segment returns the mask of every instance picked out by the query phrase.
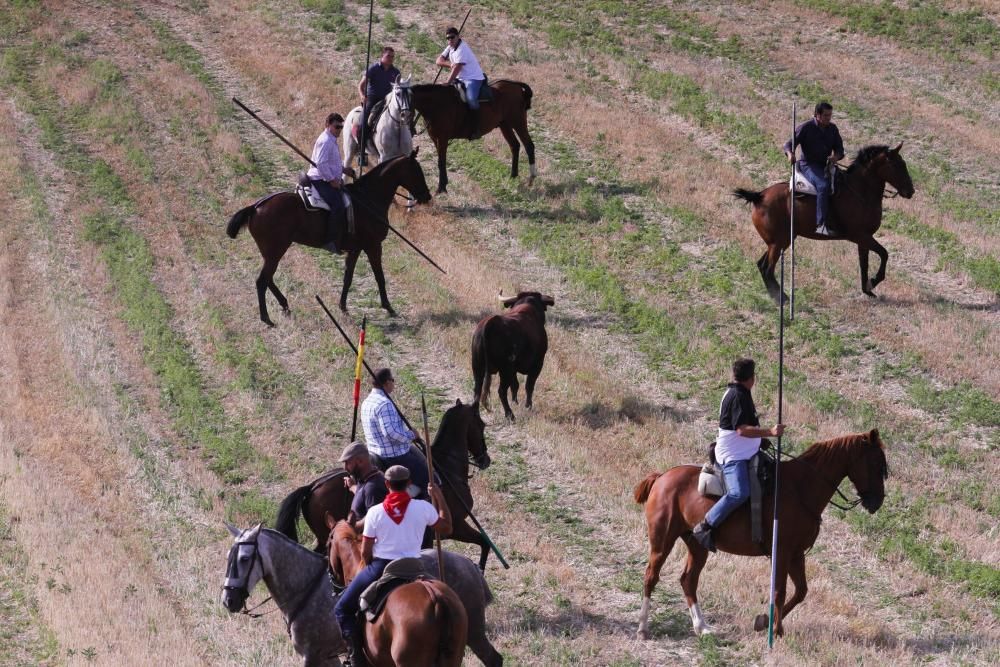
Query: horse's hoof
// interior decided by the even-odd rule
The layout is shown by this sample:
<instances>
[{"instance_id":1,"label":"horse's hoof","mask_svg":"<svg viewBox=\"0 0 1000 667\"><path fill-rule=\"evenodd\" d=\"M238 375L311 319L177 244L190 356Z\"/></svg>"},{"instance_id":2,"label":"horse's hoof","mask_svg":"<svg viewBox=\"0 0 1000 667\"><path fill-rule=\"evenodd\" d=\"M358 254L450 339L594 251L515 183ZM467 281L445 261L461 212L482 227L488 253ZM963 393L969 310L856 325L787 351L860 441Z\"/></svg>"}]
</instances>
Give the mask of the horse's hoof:
<instances>
[{"instance_id":1,"label":"horse's hoof","mask_svg":"<svg viewBox=\"0 0 1000 667\"><path fill-rule=\"evenodd\" d=\"M282 315L286 317L291 317L291 313L290 308L286 307L282 309Z\"/></svg>"},{"instance_id":2,"label":"horse's hoof","mask_svg":"<svg viewBox=\"0 0 1000 667\"><path fill-rule=\"evenodd\" d=\"M511 411L510 413L506 414L506 418L509 422L513 423L516 421L514 415Z\"/></svg>"},{"instance_id":3,"label":"horse's hoof","mask_svg":"<svg viewBox=\"0 0 1000 667\"><path fill-rule=\"evenodd\" d=\"M639 640L649 640L649 635L648 631L640 628L636 633L636 638Z\"/></svg>"},{"instance_id":4,"label":"horse's hoof","mask_svg":"<svg viewBox=\"0 0 1000 667\"><path fill-rule=\"evenodd\" d=\"M275 325L270 319L265 317L266 318L261 318L263 323L270 327L275 327Z\"/></svg>"},{"instance_id":5,"label":"horse's hoof","mask_svg":"<svg viewBox=\"0 0 1000 667\"><path fill-rule=\"evenodd\" d=\"M447 191L446 186L439 186L435 193L436 195L440 195L447 194Z\"/></svg>"},{"instance_id":6,"label":"horse's hoof","mask_svg":"<svg viewBox=\"0 0 1000 667\"><path fill-rule=\"evenodd\" d=\"M873 292L869 290L863 290L863 293L867 296L873 299L877 298L876 294Z\"/></svg>"},{"instance_id":7,"label":"horse's hoof","mask_svg":"<svg viewBox=\"0 0 1000 667\"><path fill-rule=\"evenodd\" d=\"M764 614L759 614L755 616L753 625L754 631L759 632L766 630L768 625L768 616Z\"/></svg>"},{"instance_id":8,"label":"horse's hoof","mask_svg":"<svg viewBox=\"0 0 1000 667\"><path fill-rule=\"evenodd\" d=\"M383 306L383 307L391 317L396 317L397 315L396 311L390 306L386 305Z\"/></svg>"}]
</instances>

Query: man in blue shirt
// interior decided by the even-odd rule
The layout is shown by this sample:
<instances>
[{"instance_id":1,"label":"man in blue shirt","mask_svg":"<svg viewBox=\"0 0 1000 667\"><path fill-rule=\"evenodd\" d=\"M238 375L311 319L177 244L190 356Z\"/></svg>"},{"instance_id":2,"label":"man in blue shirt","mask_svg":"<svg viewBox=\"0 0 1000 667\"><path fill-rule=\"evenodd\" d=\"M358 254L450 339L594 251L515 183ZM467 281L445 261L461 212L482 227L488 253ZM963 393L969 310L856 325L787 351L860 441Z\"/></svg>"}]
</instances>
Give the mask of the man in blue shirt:
<instances>
[{"instance_id":1,"label":"man in blue shirt","mask_svg":"<svg viewBox=\"0 0 1000 667\"><path fill-rule=\"evenodd\" d=\"M344 479L346 489L351 491L354 495L347 521L360 533L363 528L365 516L370 508L381 503L387 494L384 477L382 473L371 461L367 447L363 443L353 442L344 449L339 461L350 476Z\"/></svg>"},{"instance_id":2,"label":"man in blue shirt","mask_svg":"<svg viewBox=\"0 0 1000 667\"><path fill-rule=\"evenodd\" d=\"M802 147L802 157L798 163L798 170L817 189L816 212L817 233L827 236L834 235L827 226L831 185L827 172L828 164L843 159L845 154L842 138L836 125L832 123L832 114L833 108L828 102L822 101L815 106L813 118L797 127L794 136L794 143L790 140L784 144L784 151L790 162L795 163L795 147Z\"/></svg>"},{"instance_id":3,"label":"man in blue shirt","mask_svg":"<svg viewBox=\"0 0 1000 667\"><path fill-rule=\"evenodd\" d=\"M412 443L421 441L419 436L407 428L395 405L389 397L395 386L394 378L388 367L376 370L371 392L362 403L360 416L368 449L373 458L377 457L377 463L384 469L394 465L402 465L409 469L412 481L422 495L426 492L428 484L427 460Z\"/></svg>"},{"instance_id":4,"label":"man in blue shirt","mask_svg":"<svg viewBox=\"0 0 1000 667\"><path fill-rule=\"evenodd\" d=\"M392 89L392 85L400 76L399 70L394 67L394 47L387 46L382 49L380 60L370 66L360 81L358 87L363 107L361 117L361 124L356 138L360 143L362 131L365 136L365 144L370 137L367 128L368 118L374 106L383 101ZM367 160L366 147L362 145L361 164L366 166Z\"/></svg>"}]
</instances>

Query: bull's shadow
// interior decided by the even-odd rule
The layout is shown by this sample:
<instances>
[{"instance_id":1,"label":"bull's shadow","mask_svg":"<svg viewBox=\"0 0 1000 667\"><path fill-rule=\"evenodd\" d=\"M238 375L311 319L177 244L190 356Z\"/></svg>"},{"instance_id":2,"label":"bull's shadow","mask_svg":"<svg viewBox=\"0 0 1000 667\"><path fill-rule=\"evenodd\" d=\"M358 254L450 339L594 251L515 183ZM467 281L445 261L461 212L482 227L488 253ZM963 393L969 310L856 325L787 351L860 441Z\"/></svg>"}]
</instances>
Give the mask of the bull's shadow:
<instances>
[{"instance_id":1,"label":"bull's shadow","mask_svg":"<svg viewBox=\"0 0 1000 667\"><path fill-rule=\"evenodd\" d=\"M602 430L619 424L623 421L641 425L657 421L669 421L675 423L691 422L700 416L669 405L654 403L634 395L622 397L616 406L597 400L591 401L580 408L566 415L562 420L583 422L593 430Z\"/></svg>"}]
</instances>

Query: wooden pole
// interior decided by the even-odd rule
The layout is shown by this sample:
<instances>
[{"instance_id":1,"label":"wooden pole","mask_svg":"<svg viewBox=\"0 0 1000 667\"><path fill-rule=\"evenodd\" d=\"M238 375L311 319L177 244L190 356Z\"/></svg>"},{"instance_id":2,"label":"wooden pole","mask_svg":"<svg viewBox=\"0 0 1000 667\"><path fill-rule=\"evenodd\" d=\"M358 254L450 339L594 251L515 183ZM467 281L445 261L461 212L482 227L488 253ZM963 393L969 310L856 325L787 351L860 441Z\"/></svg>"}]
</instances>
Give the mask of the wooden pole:
<instances>
[{"instance_id":1,"label":"wooden pole","mask_svg":"<svg viewBox=\"0 0 1000 667\"><path fill-rule=\"evenodd\" d=\"M366 151L367 148L366 143L367 122L362 122L359 134L361 143L359 156L358 158L359 176L362 174L363 167L367 166ZM367 74L370 64L372 27L373 19L373 8L374 0L370 0L370 6L366 55L365 74ZM367 105L367 98L366 101L363 106ZM364 118L363 112L361 117ZM350 131L349 127L346 131Z\"/></svg>"},{"instance_id":2,"label":"wooden pole","mask_svg":"<svg viewBox=\"0 0 1000 667\"><path fill-rule=\"evenodd\" d=\"M794 216L795 204L794 186L797 174L797 168L794 160L795 150L796 110L796 103L793 99L792 116L792 151L793 155L792 172L792 184L790 214L790 240L791 256L790 297L789 320L794 320L795 306L795 228Z\"/></svg>"},{"instance_id":3,"label":"wooden pole","mask_svg":"<svg viewBox=\"0 0 1000 667\"><path fill-rule=\"evenodd\" d=\"M423 392L421 392L421 406L423 422L424 437L430 484L434 484L434 476L433 457L431 443L429 436L428 419L425 398ZM439 580L444 581L444 569L442 548L440 535L435 532L435 542L438 559ZM431 500L436 509L440 510L432 495Z\"/></svg>"}]
</instances>

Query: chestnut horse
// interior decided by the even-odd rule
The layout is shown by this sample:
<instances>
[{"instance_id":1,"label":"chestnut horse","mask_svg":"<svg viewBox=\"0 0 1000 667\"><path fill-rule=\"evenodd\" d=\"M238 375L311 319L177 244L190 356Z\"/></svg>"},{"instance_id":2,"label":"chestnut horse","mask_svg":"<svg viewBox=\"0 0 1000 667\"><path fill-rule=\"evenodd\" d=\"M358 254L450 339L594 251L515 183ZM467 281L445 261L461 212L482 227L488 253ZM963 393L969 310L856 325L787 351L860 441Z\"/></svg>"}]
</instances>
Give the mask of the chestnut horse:
<instances>
[{"instance_id":1,"label":"chestnut horse","mask_svg":"<svg viewBox=\"0 0 1000 667\"><path fill-rule=\"evenodd\" d=\"M518 136L524 144L528 158L530 172L529 185L536 176L534 145L527 128L527 112L531 107L533 92L526 83L507 80L499 80L490 84L493 98L480 104L477 128L470 128L467 124L468 107L461 99L457 90L451 85L421 84L412 87L412 106L424 117L428 133L437 150L438 156L439 180L437 194L446 192L448 180L446 166L447 146L452 139L476 139L499 127L510 148L512 157L511 178L517 178L520 146Z\"/></svg>"},{"instance_id":2,"label":"chestnut horse","mask_svg":"<svg viewBox=\"0 0 1000 667\"><path fill-rule=\"evenodd\" d=\"M388 209L398 187L406 188L419 203L429 203L431 196L415 152L384 162L345 187L352 198L356 232L343 234L337 245L346 252L344 280L339 308L346 311L346 301L358 257L363 250L367 256L378 286L382 307L391 314L395 314L388 300L382 266L382 244L388 233L387 219ZM246 225L257 244L265 262L256 283L261 321L272 327L265 301L266 290L270 290L285 313L289 313L288 302L272 280L278 264L292 243L322 248L328 241L327 210L307 211L298 195L292 192L282 192L270 196L238 211L229 221L225 232L231 238L235 238L240 229Z\"/></svg>"},{"instance_id":3,"label":"chestnut horse","mask_svg":"<svg viewBox=\"0 0 1000 667\"><path fill-rule=\"evenodd\" d=\"M459 400L444 414L431 446L437 473L444 478L442 490L452 515L453 531L449 538L480 546L480 569L484 570L491 549L481 533L466 521L474 503L468 481L470 463L484 470L491 464L485 440L485 425L480 415L478 402L464 404ZM340 470L331 472L295 490L282 501L275 525L276 530L295 540L298 536L296 522L300 512L317 539L316 551L324 549L330 533L323 516L328 512L336 520L346 519L353 496L342 486L347 471Z\"/></svg>"},{"instance_id":4,"label":"chestnut horse","mask_svg":"<svg viewBox=\"0 0 1000 667\"><path fill-rule=\"evenodd\" d=\"M462 601L446 583L432 579L421 579L400 586L391 592L382 611L373 623L364 623L364 649L368 663L373 667L393 666L420 667L425 666L458 667L462 664L468 632L468 617ZM334 526L329 545L329 564L333 577L345 586L364 568L361 541L348 522L342 521Z\"/></svg>"},{"instance_id":5,"label":"chestnut horse","mask_svg":"<svg viewBox=\"0 0 1000 667\"><path fill-rule=\"evenodd\" d=\"M836 182L836 191L830 200L830 221L837 235L831 237L816 234L815 196L799 194L796 198L795 235L817 240L847 240L857 245L861 279L862 293L875 297L873 290L885 277L888 251L872 237L881 226L883 210L882 202L887 183L893 186L900 195L908 199L914 195L914 187L905 162L900 154L901 144L892 149L882 145L869 146L860 150L852 163ZM782 251L790 245L789 188L786 182L772 185L762 191L756 192L740 188L734 191L735 196L752 204L752 223L767 246L767 251L756 261L769 295L778 302L780 289L774 275ZM880 268L870 280L868 273L868 251L874 251L880 258ZM781 294L779 298L786 299L787 295Z\"/></svg>"},{"instance_id":6,"label":"chestnut horse","mask_svg":"<svg viewBox=\"0 0 1000 667\"><path fill-rule=\"evenodd\" d=\"M854 484L864 508L872 514L881 507L885 496L884 481L888 475L886 456L877 430L815 443L799 457L780 463L780 493L778 550L776 555L775 612L775 632L782 636L784 617L807 596L805 554L813 546L819 533L822 512L846 476ZM698 490L700 466L688 465L673 468L664 473L652 473L635 487L634 496L636 503L644 504L651 552L644 577L644 594L637 637L648 639L650 602L663 565L678 538L683 540L688 550L688 558L680 580L696 634L711 633L698 605L697 588L700 574L709 554L692 536L692 528L703 519L715 500L701 495ZM751 538L749 506L743 505L715 530L715 544L721 551L744 556L770 556ZM773 493L763 498L763 517L773 517ZM771 544L772 523L764 520L764 544ZM789 575L795 586L794 595L786 602L786 579ZM755 618L755 629L761 630L761 616Z\"/></svg>"}]
</instances>

